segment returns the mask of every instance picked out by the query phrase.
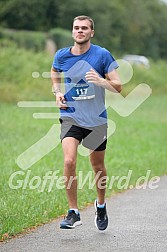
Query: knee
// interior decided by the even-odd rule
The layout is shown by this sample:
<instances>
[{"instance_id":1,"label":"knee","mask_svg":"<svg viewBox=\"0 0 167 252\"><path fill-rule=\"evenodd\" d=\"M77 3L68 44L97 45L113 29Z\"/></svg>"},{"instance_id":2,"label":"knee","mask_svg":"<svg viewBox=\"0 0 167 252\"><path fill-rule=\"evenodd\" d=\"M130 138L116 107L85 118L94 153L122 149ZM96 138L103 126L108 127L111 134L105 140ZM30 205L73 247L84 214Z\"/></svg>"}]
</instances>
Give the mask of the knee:
<instances>
[{"instance_id":1,"label":"knee","mask_svg":"<svg viewBox=\"0 0 167 252\"><path fill-rule=\"evenodd\" d=\"M100 162L92 161L91 164L95 172L96 170L96 172L99 171L103 171L105 169L104 162Z\"/></svg>"},{"instance_id":2,"label":"knee","mask_svg":"<svg viewBox=\"0 0 167 252\"><path fill-rule=\"evenodd\" d=\"M64 163L64 167L68 169L74 169L75 171L76 165L76 160L72 158L65 158Z\"/></svg>"}]
</instances>

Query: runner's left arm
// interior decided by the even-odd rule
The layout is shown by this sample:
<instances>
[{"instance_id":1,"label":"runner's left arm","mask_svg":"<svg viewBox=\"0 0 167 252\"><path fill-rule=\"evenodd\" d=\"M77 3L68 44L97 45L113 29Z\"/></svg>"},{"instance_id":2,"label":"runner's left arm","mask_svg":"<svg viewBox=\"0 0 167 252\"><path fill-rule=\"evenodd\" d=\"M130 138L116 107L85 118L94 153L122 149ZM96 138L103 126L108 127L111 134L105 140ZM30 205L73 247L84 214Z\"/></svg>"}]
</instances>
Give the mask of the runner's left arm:
<instances>
[{"instance_id":1,"label":"runner's left arm","mask_svg":"<svg viewBox=\"0 0 167 252\"><path fill-rule=\"evenodd\" d=\"M92 83L96 85L100 86L109 90L109 91L116 92L121 92L122 88L121 81L117 72L115 69L110 72L106 74L105 73L105 78L102 78L94 69L90 69L90 71L86 73L86 75L85 77L88 82L88 83Z\"/></svg>"}]
</instances>

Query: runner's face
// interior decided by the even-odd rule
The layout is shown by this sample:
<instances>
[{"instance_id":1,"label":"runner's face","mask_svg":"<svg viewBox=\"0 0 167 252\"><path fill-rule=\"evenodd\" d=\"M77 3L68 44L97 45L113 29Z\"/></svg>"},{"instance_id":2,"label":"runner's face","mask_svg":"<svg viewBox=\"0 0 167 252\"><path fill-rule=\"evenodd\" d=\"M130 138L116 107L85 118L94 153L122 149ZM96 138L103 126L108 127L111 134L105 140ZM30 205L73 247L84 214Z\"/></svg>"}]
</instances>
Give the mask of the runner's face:
<instances>
[{"instance_id":1,"label":"runner's face","mask_svg":"<svg viewBox=\"0 0 167 252\"><path fill-rule=\"evenodd\" d=\"M89 20L75 20L73 24L72 37L73 35L74 41L78 44L83 44L87 43L94 34L94 32L91 28L91 22L90 24Z\"/></svg>"}]
</instances>

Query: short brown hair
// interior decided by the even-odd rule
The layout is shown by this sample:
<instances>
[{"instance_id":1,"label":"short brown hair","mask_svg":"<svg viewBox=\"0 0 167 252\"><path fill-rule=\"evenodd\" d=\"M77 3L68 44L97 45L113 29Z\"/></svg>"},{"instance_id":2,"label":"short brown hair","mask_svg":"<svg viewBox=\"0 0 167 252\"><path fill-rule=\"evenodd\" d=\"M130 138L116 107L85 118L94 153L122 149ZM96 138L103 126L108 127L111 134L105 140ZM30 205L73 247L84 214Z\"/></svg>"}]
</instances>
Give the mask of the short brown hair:
<instances>
[{"instance_id":1,"label":"short brown hair","mask_svg":"<svg viewBox=\"0 0 167 252\"><path fill-rule=\"evenodd\" d=\"M94 30L94 22L90 17L83 15L82 15L75 17L73 20L73 24L74 22L74 21L79 20L88 20L89 21L91 25L91 29Z\"/></svg>"}]
</instances>

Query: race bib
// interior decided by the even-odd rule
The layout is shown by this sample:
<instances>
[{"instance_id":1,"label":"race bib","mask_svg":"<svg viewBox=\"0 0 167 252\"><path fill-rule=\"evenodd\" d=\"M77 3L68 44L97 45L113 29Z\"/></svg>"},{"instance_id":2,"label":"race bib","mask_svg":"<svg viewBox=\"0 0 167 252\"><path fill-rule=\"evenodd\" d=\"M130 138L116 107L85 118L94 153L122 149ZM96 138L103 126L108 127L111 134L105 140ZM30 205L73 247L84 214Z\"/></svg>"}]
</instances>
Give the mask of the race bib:
<instances>
[{"instance_id":1,"label":"race bib","mask_svg":"<svg viewBox=\"0 0 167 252\"><path fill-rule=\"evenodd\" d=\"M73 83L70 83L71 88L70 91L70 95L72 98L72 99L80 101L78 100L84 100L93 99L95 97L95 93L94 86L93 84L84 83L80 84L82 83L77 84Z\"/></svg>"}]
</instances>

